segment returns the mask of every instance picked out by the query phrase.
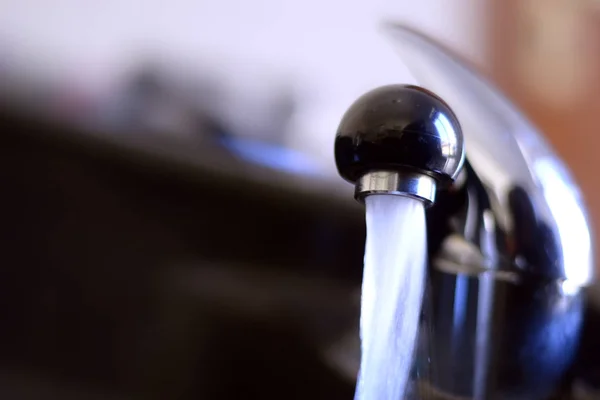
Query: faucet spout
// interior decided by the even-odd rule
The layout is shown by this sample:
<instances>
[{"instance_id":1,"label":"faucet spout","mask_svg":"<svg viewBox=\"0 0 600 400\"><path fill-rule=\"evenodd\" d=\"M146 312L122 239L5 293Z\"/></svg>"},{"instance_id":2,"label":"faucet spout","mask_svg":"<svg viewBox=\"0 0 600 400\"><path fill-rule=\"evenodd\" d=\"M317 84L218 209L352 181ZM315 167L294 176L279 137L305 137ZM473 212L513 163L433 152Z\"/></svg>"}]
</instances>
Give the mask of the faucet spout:
<instances>
[{"instance_id":1,"label":"faucet spout","mask_svg":"<svg viewBox=\"0 0 600 400\"><path fill-rule=\"evenodd\" d=\"M564 165L532 124L495 88L449 51L411 28L393 25L388 30L409 68L420 83L429 89L403 85L392 85L373 90L357 100L343 117L335 139L336 162L340 176L356 185L355 196L360 202L368 195L384 193L419 198L427 207L429 274L431 281L431 317L432 379L428 384L443 398L494 399L498 398L541 399L553 392L566 377L577 347L582 322L583 296L581 289L594 280L593 241L586 210L580 191Z\"/></svg>"},{"instance_id":2,"label":"faucet spout","mask_svg":"<svg viewBox=\"0 0 600 400\"><path fill-rule=\"evenodd\" d=\"M419 87L407 85L389 85L370 91L357 100L345 114L339 126L335 141L335 154L337 167L341 176L356 185L355 197L361 202L365 196L376 194L403 195L421 200L427 205L433 204L437 187L444 188L450 185L460 171L464 161L464 149L463 138L459 122L452 110L443 100L431 92Z\"/></svg>"}]
</instances>

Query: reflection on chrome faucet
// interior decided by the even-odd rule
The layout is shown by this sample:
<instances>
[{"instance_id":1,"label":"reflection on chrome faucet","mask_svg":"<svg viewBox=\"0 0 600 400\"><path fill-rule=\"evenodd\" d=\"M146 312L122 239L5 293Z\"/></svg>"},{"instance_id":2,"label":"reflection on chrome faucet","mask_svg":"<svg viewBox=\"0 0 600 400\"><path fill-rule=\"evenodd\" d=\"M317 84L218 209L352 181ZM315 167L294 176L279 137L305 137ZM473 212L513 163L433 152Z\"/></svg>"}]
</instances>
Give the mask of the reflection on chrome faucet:
<instances>
[{"instance_id":1,"label":"reflection on chrome faucet","mask_svg":"<svg viewBox=\"0 0 600 400\"><path fill-rule=\"evenodd\" d=\"M356 183L356 196L359 200L373 193L397 194L417 198L432 206L427 214L431 313L422 330L431 346L426 364L430 370L426 379L419 375L420 387L427 387L441 399L544 399L559 389L574 359L581 331L583 302L581 289L592 282L594 269L591 234L586 211L579 190L562 163L534 127L494 88L447 51L422 35L402 26L390 26L388 30L408 66L420 83L442 97L451 109L442 102L443 113L426 121L435 125L436 134L421 142L407 138L428 129L427 125L417 126L390 123L393 115L404 115L406 105L399 106L400 101L390 101L393 92L388 87L371 92L356 103L351 110L368 110L345 116L336 139L336 154L339 170L345 179ZM447 121L447 116L456 117L463 131L466 160L462 173L462 135L454 136L456 123ZM356 134L346 132L349 126L355 127Z\"/></svg>"}]
</instances>

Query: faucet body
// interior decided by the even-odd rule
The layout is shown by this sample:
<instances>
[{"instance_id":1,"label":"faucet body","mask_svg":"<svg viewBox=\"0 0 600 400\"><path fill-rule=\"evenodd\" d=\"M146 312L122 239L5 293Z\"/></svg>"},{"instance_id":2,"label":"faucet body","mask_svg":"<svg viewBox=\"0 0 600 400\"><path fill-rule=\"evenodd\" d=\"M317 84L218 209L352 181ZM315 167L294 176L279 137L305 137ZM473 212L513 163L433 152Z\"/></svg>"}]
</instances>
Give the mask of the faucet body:
<instances>
[{"instance_id":1,"label":"faucet body","mask_svg":"<svg viewBox=\"0 0 600 400\"><path fill-rule=\"evenodd\" d=\"M431 286L429 297L430 331L430 385L437 390L450 396L472 399L544 399L558 389L574 359L582 326L583 302L581 287L562 277L526 268L521 253L511 254L506 233L499 229L485 188L468 162L463 171L466 175L463 188L454 193L441 194L436 205L428 212L429 251ZM549 233L546 229L528 227L519 233L535 248L529 248L527 242L522 246L534 260L541 260L536 268L555 267L547 257ZM515 189L510 195L517 211L514 217L533 224L534 218L521 209L532 211L523 190ZM542 254L534 252L536 245Z\"/></svg>"},{"instance_id":2,"label":"faucet body","mask_svg":"<svg viewBox=\"0 0 600 400\"><path fill-rule=\"evenodd\" d=\"M460 120L466 147L466 163L453 189L443 192L428 216L431 285L432 365L431 384L440 391L456 396L479 399L509 398L514 399L544 399L559 388L577 352L583 312L582 288L593 281L594 270L591 231L581 193L565 167L540 134L495 88L467 67L465 62L425 37L406 28L392 27L391 31L415 76L447 101Z\"/></svg>"},{"instance_id":3,"label":"faucet body","mask_svg":"<svg viewBox=\"0 0 600 400\"><path fill-rule=\"evenodd\" d=\"M447 165L453 166L439 179L439 169L427 169L430 164L413 162L410 147L399 147L406 155L395 159L383 150L390 137L407 137L419 126L425 136L431 134L426 123L405 123L415 115L406 112L406 106L385 111L383 116L373 112L362 115L360 104L371 95L364 95L345 115L336 138L336 158L341 175L357 184L357 198L371 193L363 190L364 184L382 172L404 174L407 170L438 179L436 198L427 213L430 290L426 298L430 368L426 386L443 399L544 399L558 389L564 381L577 349L582 322L583 299L581 289L593 281L594 269L591 233L585 208L579 189L560 160L532 125L498 91L451 53L419 33L401 26L391 26L389 30L407 65L420 83L444 99L443 103L433 94L426 108L456 117L459 122L444 125L436 134L439 139L430 156L437 161L440 154L435 151L453 143ZM359 157L366 146L365 142L383 148L366 165L360 164L359 176L339 160L365 160ZM380 193L415 196L414 192L398 190L407 186L388 180L370 186ZM388 104L384 95L379 95L366 106L370 111L383 109L378 101ZM385 130L379 129L391 119L402 121ZM408 95L391 103L400 104L412 101ZM420 196L428 206L432 196ZM342 153L338 147L342 144L351 146ZM458 132L458 136L448 138L447 132ZM375 115L381 120L364 123ZM466 159L462 168L463 143Z\"/></svg>"}]
</instances>

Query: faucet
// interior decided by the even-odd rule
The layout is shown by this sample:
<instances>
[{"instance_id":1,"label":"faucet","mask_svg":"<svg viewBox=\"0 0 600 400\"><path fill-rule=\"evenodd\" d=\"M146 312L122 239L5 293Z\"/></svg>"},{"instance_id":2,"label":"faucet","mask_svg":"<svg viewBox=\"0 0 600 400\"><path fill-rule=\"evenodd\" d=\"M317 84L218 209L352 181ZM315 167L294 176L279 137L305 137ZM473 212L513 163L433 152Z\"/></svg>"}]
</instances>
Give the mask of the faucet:
<instances>
[{"instance_id":1,"label":"faucet","mask_svg":"<svg viewBox=\"0 0 600 400\"><path fill-rule=\"evenodd\" d=\"M335 140L336 165L341 176L355 185L355 198L362 202L366 196L381 194L406 196L420 200L427 208L429 290L424 303L428 317L427 337L429 373L418 385L438 399L545 399L565 388L578 345L583 316L583 289L593 281L594 269L591 229L580 191L563 164L536 130L499 91L452 53L425 36L407 27L392 24L387 28L403 53L405 62L423 87L408 85L389 85L371 91L359 98L343 116Z\"/></svg>"}]
</instances>

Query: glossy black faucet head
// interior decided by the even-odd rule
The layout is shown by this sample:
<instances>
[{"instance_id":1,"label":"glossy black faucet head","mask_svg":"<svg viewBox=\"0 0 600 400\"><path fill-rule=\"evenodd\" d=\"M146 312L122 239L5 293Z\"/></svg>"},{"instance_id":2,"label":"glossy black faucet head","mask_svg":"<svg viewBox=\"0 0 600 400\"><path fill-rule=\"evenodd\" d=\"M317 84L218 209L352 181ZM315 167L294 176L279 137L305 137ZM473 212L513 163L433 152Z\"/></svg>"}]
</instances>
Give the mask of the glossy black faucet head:
<instances>
[{"instance_id":1,"label":"glossy black faucet head","mask_svg":"<svg viewBox=\"0 0 600 400\"><path fill-rule=\"evenodd\" d=\"M373 90L360 97L349 109L343 117L338 129L335 140L335 157L338 171L343 178L353 183L357 183L363 175L373 171L388 171L407 172L426 175L433 178L439 186L449 185L457 175L464 161L464 141L459 122L453 111L441 98L429 91L420 87L408 85L388 85Z\"/></svg>"}]
</instances>

